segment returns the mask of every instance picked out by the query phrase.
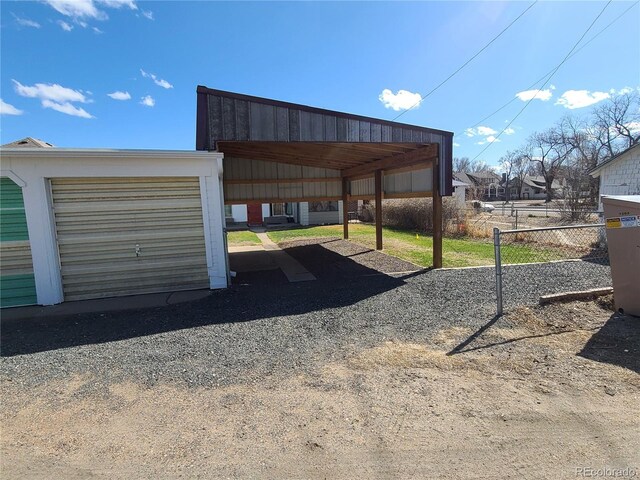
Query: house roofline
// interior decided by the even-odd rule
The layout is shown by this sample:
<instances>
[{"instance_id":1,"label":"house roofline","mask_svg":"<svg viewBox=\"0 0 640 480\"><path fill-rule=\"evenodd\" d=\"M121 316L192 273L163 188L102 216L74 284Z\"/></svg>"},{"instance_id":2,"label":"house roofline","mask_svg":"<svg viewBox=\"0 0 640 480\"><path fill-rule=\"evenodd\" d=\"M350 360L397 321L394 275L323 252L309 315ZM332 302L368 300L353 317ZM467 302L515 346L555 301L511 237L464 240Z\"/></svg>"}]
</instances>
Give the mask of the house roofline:
<instances>
[{"instance_id":1,"label":"house roofline","mask_svg":"<svg viewBox=\"0 0 640 480\"><path fill-rule=\"evenodd\" d=\"M605 167L618 160L619 158L635 148L640 147L640 142L639 142L626 149L595 167L586 173L595 178L599 177L600 171Z\"/></svg>"}]
</instances>

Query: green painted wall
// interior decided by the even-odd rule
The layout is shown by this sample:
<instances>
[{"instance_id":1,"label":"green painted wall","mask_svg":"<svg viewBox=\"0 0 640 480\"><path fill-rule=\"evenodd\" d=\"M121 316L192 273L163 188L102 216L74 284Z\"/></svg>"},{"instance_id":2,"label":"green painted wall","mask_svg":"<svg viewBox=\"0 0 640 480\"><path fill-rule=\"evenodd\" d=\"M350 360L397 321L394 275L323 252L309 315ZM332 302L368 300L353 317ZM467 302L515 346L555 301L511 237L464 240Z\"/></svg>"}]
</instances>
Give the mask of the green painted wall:
<instances>
[{"instance_id":1,"label":"green painted wall","mask_svg":"<svg viewBox=\"0 0 640 480\"><path fill-rule=\"evenodd\" d=\"M26 262L17 259L24 258L24 253L28 247L28 232L23 200L22 189L7 177L0 177L0 248L2 252L2 258L0 258L0 307L35 304L37 300L36 295L35 282L30 253ZM3 248L12 245L19 245L23 243L24 247L16 248Z\"/></svg>"}]
</instances>

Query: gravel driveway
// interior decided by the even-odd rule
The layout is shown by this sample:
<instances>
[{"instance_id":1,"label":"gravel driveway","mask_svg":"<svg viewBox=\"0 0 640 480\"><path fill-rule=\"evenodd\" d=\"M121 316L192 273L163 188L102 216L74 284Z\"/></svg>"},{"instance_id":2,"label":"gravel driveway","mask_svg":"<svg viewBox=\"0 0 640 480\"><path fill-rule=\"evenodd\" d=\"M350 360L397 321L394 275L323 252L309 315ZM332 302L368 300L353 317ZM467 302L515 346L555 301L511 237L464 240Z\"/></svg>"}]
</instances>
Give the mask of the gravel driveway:
<instances>
[{"instance_id":1,"label":"gravel driveway","mask_svg":"<svg viewBox=\"0 0 640 480\"><path fill-rule=\"evenodd\" d=\"M0 377L32 386L74 374L93 374L99 379L94 388L103 388L111 382L132 378L150 385L163 381L204 386L258 381L266 375L286 375L299 370L307 371L355 350L390 339L426 342L438 329L456 327L479 328L493 317L495 310L493 269L489 268L432 271L424 270L406 274L385 275L372 268L376 256L381 270L389 272L412 270L416 266L377 252L365 251L349 242L323 240L290 243L285 249L318 277L317 281L297 283L269 282L234 287L226 291L215 291L203 300L158 308L121 312L86 314L57 318L7 322L2 323ZM534 280L520 283L515 296L505 297L507 307L515 301L534 303L542 292L594 286L594 273L586 275L580 264L547 265L544 278L540 278L538 266L517 266L518 278ZM599 266L581 265L596 270Z\"/></svg>"},{"instance_id":2,"label":"gravel driveway","mask_svg":"<svg viewBox=\"0 0 640 480\"><path fill-rule=\"evenodd\" d=\"M518 308L499 320L494 319L493 270L488 268L381 274L375 267L388 272L402 272L411 265L341 241L289 244L286 249L319 278L315 281L288 284L272 272L192 302L134 311L87 314L38 320L2 322L0 373L0 417L3 433L0 443L5 478L127 479L132 478L465 478L575 478L576 467L638 467L640 367L637 361L640 330L634 319L612 315L611 309L593 303L548 306L543 309ZM535 301L541 289L568 283L575 289L586 277L578 266L554 265L557 271L517 292L523 301ZM518 277L539 274L535 266L518 266Z\"/></svg>"}]
</instances>

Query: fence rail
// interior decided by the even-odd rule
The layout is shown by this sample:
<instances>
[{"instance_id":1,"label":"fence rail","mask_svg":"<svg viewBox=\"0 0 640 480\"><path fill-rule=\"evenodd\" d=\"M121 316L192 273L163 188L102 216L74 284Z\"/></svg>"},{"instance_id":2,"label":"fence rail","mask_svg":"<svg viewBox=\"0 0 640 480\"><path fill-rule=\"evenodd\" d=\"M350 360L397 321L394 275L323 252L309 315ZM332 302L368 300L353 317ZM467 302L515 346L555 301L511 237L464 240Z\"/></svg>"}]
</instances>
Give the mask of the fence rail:
<instances>
[{"instance_id":1,"label":"fence rail","mask_svg":"<svg viewBox=\"0 0 640 480\"><path fill-rule=\"evenodd\" d=\"M497 314L502 315L506 301L516 304L520 301L531 301L531 296L588 288L609 286L611 282L608 253L603 223L602 224L578 225L507 230L494 229L495 274Z\"/></svg>"}]
</instances>

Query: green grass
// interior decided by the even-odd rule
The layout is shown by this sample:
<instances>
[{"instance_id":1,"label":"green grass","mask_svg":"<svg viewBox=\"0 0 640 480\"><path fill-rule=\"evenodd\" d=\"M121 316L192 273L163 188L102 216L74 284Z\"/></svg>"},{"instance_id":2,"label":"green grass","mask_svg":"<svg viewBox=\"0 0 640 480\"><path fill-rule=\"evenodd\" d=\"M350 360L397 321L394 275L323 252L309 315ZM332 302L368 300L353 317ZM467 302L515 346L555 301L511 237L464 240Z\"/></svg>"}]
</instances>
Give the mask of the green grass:
<instances>
[{"instance_id":1,"label":"green grass","mask_svg":"<svg viewBox=\"0 0 640 480\"><path fill-rule=\"evenodd\" d=\"M419 233L388 228L383 228L383 252L427 268L433 264L432 249L433 244L432 237ZM494 264L494 248L492 242L488 240L443 238L443 266L451 267L490 265ZM330 225L269 232L269 237L276 243L304 238L342 237L342 225ZM546 253L545 260L552 259L547 249L542 250L526 245L519 244L512 246L505 246L505 249L514 251L502 251L515 259L512 263L526 263L540 261L541 252ZM375 229L373 225L357 224L351 224L349 228L350 240L371 248L375 248Z\"/></svg>"},{"instance_id":2,"label":"green grass","mask_svg":"<svg viewBox=\"0 0 640 480\"><path fill-rule=\"evenodd\" d=\"M257 245L261 245L261 241L256 234L250 231L232 231L227 233L228 244L231 246Z\"/></svg>"}]
</instances>

